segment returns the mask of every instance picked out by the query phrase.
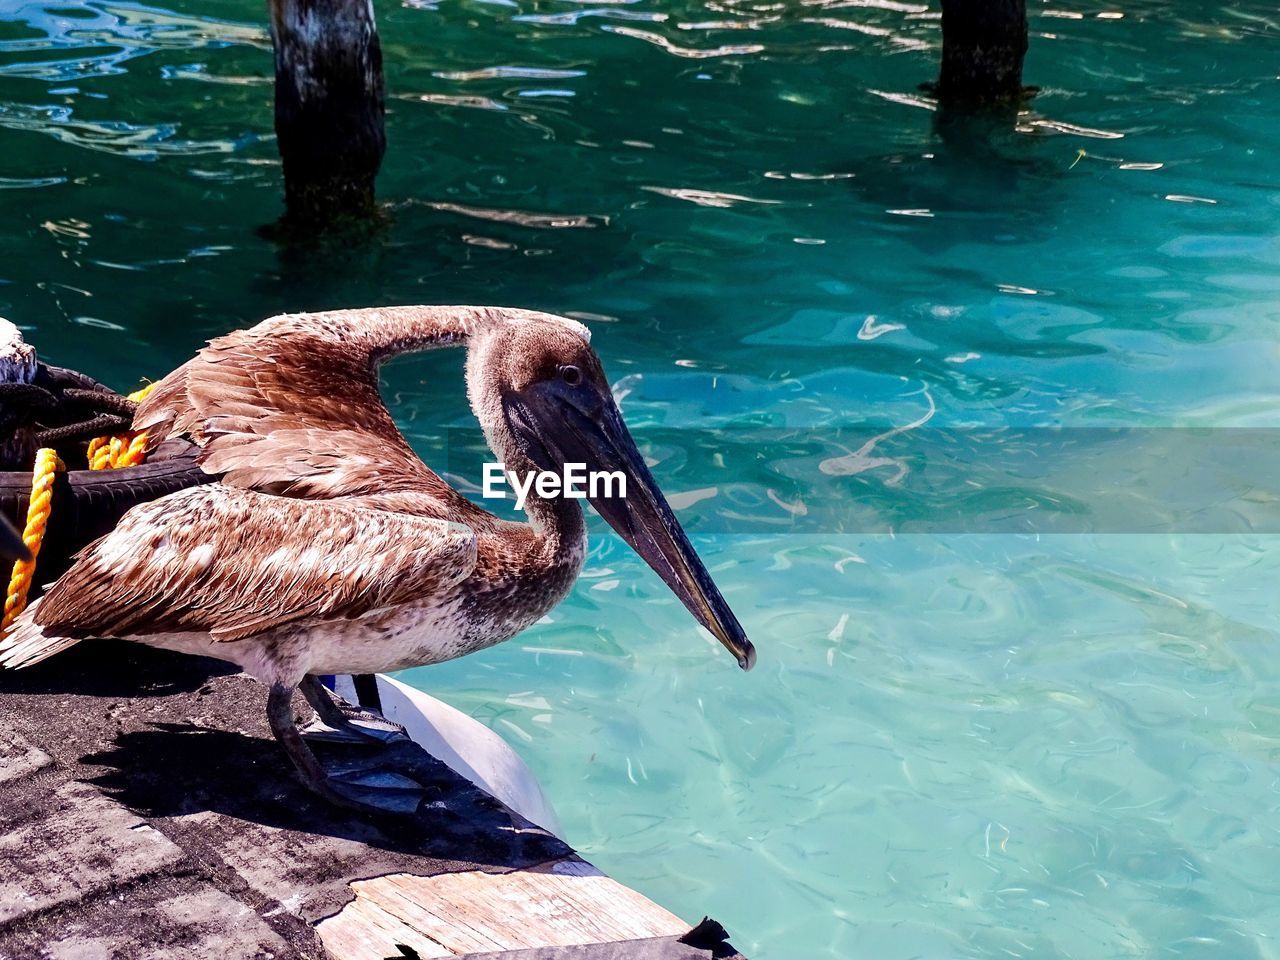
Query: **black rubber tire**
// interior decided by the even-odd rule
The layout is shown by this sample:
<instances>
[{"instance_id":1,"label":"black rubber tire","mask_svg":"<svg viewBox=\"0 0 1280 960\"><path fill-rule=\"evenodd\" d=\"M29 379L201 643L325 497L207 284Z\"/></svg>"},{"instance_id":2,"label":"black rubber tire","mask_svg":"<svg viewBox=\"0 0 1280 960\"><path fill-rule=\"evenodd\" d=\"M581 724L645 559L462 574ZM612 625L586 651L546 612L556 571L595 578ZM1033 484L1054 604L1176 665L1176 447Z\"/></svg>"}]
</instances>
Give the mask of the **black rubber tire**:
<instances>
[{"instance_id":1,"label":"black rubber tire","mask_svg":"<svg viewBox=\"0 0 1280 960\"><path fill-rule=\"evenodd\" d=\"M67 569L75 553L94 540L110 531L130 508L188 487L217 480L196 465L197 450L192 444L171 442L161 445L147 462L133 467L95 471L77 470L59 473L54 485L52 511L38 561L32 596ZM32 477L29 471L0 472L0 512L10 519L19 531L24 527L30 497Z\"/></svg>"}]
</instances>

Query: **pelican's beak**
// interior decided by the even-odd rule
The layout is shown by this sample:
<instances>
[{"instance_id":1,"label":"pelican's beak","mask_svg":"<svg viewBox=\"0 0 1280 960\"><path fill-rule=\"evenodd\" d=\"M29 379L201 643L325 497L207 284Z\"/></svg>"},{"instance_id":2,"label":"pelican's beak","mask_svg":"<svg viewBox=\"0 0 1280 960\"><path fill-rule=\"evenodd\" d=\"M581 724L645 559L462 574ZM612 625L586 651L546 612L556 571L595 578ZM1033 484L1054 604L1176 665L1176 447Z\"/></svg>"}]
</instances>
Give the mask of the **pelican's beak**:
<instances>
[{"instance_id":1,"label":"pelican's beak","mask_svg":"<svg viewBox=\"0 0 1280 960\"><path fill-rule=\"evenodd\" d=\"M20 560L26 560L30 558L30 553L19 535L6 518L0 516L0 559L9 562Z\"/></svg>"},{"instance_id":2,"label":"pelican's beak","mask_svg":"<svg viewBox=\"0 0 1280 960\"><path fill-rule=\"evenodd\" d=\"M596 471L619 472L625 479L625 496L618 496L620 484L613 484L612 496L604 496L606 484L598 484L599 496L587 496L597 511L673 591L694 617L726 647L744 671L751 669L757 657L754 648L683 531L634 442L613 399L607 392L595 397L591 412L585 412L554 385L528 390L512 407L514 427L528 441L535 462L548 458L555 463L538 463L540 467L557 469L566 464L584 464L588 475Z\"/></svg>"}]
</instances>

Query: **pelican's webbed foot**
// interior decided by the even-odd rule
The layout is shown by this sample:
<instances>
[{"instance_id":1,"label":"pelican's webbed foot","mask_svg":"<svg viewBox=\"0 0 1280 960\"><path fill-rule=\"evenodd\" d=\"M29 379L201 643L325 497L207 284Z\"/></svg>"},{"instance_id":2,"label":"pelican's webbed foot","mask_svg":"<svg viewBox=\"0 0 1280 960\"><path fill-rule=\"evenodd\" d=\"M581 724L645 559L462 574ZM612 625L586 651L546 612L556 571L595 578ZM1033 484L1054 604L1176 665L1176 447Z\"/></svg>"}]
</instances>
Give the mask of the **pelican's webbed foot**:
<instances>
[{"instance_id":1,"label":"pelican's webbed foot","mask_svg":"<svg viewBox=\"0 0 1280 960\"><path fill-rule=\"evenodd\" d=\"M393 813L410 815L416 812L423 802L434 798L437 792L434 787L419 782L375 757L353 762L341 762L328 769L318 760L304 739L295 721L292 703L294 688L281 684L273 684L270 689L267 712L273 734L288 754L302 782L313 792L335 805L363 812ZM362 735L364 743L377 739Z\"/></svg>"},{"instance_id":2,"label":"pelican's webbed foot","mask_svg":"<svg viewBox=\"0 0 1280 960\"><path fill-rule=\"evenodd\" d=\"M316 714L316 719L303 727L302 732L307 739L323 742L362 744L385 744L410 739L404 727L377 713L349 703L329 691L316 677L308 675L300 683L300 689Z\"/></svg>"}]
</instances>

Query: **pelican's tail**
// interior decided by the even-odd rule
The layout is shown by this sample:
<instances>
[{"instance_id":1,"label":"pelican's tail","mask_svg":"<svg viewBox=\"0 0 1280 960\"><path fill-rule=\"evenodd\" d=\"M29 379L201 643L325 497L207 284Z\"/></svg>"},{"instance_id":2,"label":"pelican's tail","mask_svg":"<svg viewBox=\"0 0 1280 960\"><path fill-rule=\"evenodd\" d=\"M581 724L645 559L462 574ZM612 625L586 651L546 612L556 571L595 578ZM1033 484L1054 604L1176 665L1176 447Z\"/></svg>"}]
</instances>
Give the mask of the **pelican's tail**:
<instances>
[{"instance_id":1,"label":"pelican's tail","mask_svg":"<svg viewBox=\"0 0 1280 960\"><path fill-rule=\"evenodd\" d=\"M20 669L40 662L78 643L80 639L47 633L33 618L38 605L38 601L25 610L12 625L8 632L0 638L0 666L12 669Z\"/></svg>"}]
</instances>

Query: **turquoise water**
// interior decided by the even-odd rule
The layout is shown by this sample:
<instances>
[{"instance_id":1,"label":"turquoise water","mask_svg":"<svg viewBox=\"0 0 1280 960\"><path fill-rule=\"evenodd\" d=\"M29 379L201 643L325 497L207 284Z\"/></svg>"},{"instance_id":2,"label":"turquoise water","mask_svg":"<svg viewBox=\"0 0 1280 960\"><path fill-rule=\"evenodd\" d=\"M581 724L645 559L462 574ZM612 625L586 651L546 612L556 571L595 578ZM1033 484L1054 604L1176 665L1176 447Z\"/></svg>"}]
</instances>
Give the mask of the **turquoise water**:
<instances>
[{"instance_id":1,"label":"turquoise water","mask_svg":"<svg viewBox=\"0 0 1280 960\"><path fill-rule=\"evenodd\" d=\"M0 17L0 313L23 325L46 357L127 387L182 362L203 339L283 310L419 301L512 303L584 317L659 476L761 653L758 669L743 676L633 555L598 524L584 580L550 620L501 648L406 676L491 725L527 757L559 809L569 840L604 869L693 920L710 912L753 958L1280 957L1280 666L1273 610L1280 555L1268 429L1280 425L1280 197L1276 11L1262 2L1033 3L1026 78L1043 89L1017 128L943 140L918 86L936 72L938 19L926 6L887 0L377 2L389 83L389 153L379 185L393 224L369 244L282 252L256 232L280 210L267 39L260 1L8 3ZM388 371L387 401L423 455L475 484L482 455L444 430L469 424L455 354L401 361ZM1045 475L1030 467L1045 446L1064 452L1048 427L1105 428ZM1215 444L1246 433L1262 465L1245 472ZM1192 476L1206 458L1221 472Z\"/></svg>"}]
</instances>

